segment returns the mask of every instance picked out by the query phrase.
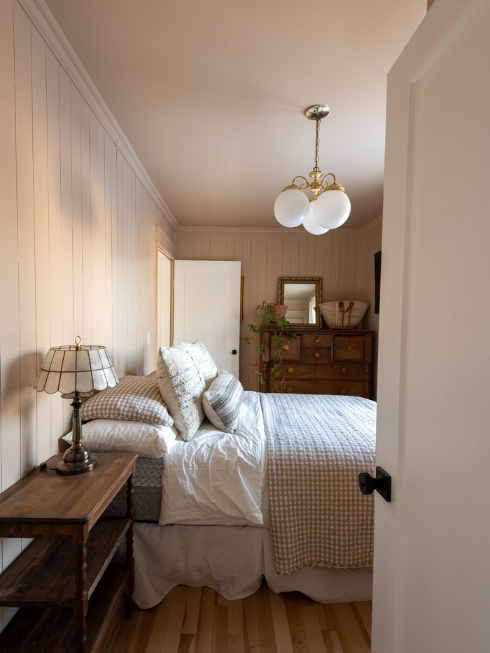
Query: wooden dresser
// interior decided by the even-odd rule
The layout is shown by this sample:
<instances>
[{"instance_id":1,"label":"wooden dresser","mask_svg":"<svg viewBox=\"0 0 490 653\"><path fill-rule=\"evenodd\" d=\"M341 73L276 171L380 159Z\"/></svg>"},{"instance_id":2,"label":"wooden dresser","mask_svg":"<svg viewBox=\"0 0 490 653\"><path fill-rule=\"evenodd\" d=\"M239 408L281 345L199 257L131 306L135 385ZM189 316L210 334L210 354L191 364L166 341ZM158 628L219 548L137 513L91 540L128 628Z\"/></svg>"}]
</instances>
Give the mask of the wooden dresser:
<instances>
[{"instance_id":1,"label":"wooden dresser","mask_svg":"<svg viewBox=\"0 0 490 653\"><path fill-rule=\"evenodd\" d=\"M352 329L344 330L329 330L325 329L313 330L289 329L298 336L295 342L285 344L281 352L282 362L277 369L281 373L277 382L270 379L271 353L276 345L273 341L274 331L267 331L261 334L261 344L266 342L267 348L260 362L260 370L265 380L260 389L264 392L287 392L301 394L328 394L358 396L368 398L372 397L371 378L373 331ZM281 391L281 379L283 380Z\"/></svg>"}]
</instances>

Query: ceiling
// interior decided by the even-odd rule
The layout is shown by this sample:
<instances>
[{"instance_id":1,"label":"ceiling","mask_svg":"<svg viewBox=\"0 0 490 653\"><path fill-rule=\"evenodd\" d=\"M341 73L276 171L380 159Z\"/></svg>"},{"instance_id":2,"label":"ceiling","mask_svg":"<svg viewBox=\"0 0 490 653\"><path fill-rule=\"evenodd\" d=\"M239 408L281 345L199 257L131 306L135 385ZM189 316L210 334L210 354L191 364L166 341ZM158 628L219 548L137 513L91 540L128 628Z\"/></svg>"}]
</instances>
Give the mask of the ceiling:
<instances>
[{"instance_id":1,"label":"ceiling","mask_svg":"<svg viewBox=\"0 0 490 653\"><path fill-rule=\"evenodd\" d=\"M307 176L314 164L315 123L303 117L305 109L312 104L328 104L331 114L321 122L320 168L324 172L334 172L352 202L352 213L345 227L360 228L382 215L386 75L426 13L427 0L323 0L309 3L297 0L45 0L176 220L182 226L243 227L279 227L272 212L276 196L297 175Z\"/></svg>"}]
</instances>

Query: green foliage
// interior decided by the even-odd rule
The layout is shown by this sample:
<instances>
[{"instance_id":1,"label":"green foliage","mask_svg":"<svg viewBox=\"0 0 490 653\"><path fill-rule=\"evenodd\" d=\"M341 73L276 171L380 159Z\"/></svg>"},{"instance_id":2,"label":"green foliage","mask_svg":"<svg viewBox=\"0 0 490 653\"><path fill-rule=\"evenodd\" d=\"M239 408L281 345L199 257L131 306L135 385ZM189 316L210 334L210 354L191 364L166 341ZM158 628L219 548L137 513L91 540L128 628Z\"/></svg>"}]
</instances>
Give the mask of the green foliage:
<instances>
[{"instance_id":1,"label":"green foliage","mask_svg":"<svg viewBox=\"0 0 490 653\"><path fill-rule=\"evenodd\" d=\"M290 327L290 322L283 317L278 319L274 310L275 304L264 302L256 307L256 319L254 323L248 325L251 332L255 334L259 337L265 331L272 331L271 340L274 344L271 353L269 364L268 380L274 381L277 391L282 392L284 380L281 371L279 367L282 362L282 358L281 354L285 344L294 343L297 339L296 333L289 333L285 334L284 330ZM260 385L264 384L266 380L263 375L259 370L259 360L256 359L253 364L254 370L252 373L253 377L258 376ZM261 345L257 345L255 351L259 357L264 354L267 348L266 341ZM251 339L245 336L244 342L251 345Z\"/></svg>"}]
</instances>

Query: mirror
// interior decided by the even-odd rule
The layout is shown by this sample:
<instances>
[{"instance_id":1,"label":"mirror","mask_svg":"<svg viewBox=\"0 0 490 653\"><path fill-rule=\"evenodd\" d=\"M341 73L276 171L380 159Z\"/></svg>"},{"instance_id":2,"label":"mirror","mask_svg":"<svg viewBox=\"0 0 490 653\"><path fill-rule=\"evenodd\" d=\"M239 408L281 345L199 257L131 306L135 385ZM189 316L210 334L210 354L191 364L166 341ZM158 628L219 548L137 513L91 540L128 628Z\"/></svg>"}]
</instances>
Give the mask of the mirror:
<instances>
[{"instance_id":1,"label":"mirror","mask_svg":"<svg viewBox=\"0 0 490 653\"><path fill-rule=\"evenodd\" d=\"M284 317L290 322L303 328L321 328L321 321L322 319L320 311L317 307L322 301L322 277L280 277L278 287L278 304L289 306Z\"/></svg>"}]
</instances>

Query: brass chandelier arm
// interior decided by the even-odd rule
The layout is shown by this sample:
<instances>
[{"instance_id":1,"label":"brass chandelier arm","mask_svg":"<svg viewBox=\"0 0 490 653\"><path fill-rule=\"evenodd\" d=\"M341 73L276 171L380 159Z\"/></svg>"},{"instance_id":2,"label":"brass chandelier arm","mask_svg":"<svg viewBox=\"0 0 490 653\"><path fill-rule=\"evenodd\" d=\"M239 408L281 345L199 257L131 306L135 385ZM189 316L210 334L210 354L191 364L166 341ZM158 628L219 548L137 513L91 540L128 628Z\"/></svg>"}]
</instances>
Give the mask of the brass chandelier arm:
<instances>
[{"instance_id":1,"label":"brass chandelier arm","mask_svg":"<svg viewBox=\"0 0 490 653\"><path fill-rule=\"evenodd\" d=\"M284 188L283 191L291 189L304 190L305 190L310 187L310 185L307 180L304 176L296 176L292 181L292 183ZM305 183L299 185L294 182L298 179L303 179Z\"/></svg>"},{"instance_id":2,"label":"brass chandelier arm","mask_svg":"<svg viewBox=\"0 0 490 653\"><path fill-rule=\"evenodd\" d=\"M324 191L329 190L334 190L345 191L344 187L343 187L336 182L336 176L332 173L326 173L323 178L321 184L322 188ZM330 176L333 178L333 182L330 184L326 183L326 178Z\"/></svg>"}]
</instances>

